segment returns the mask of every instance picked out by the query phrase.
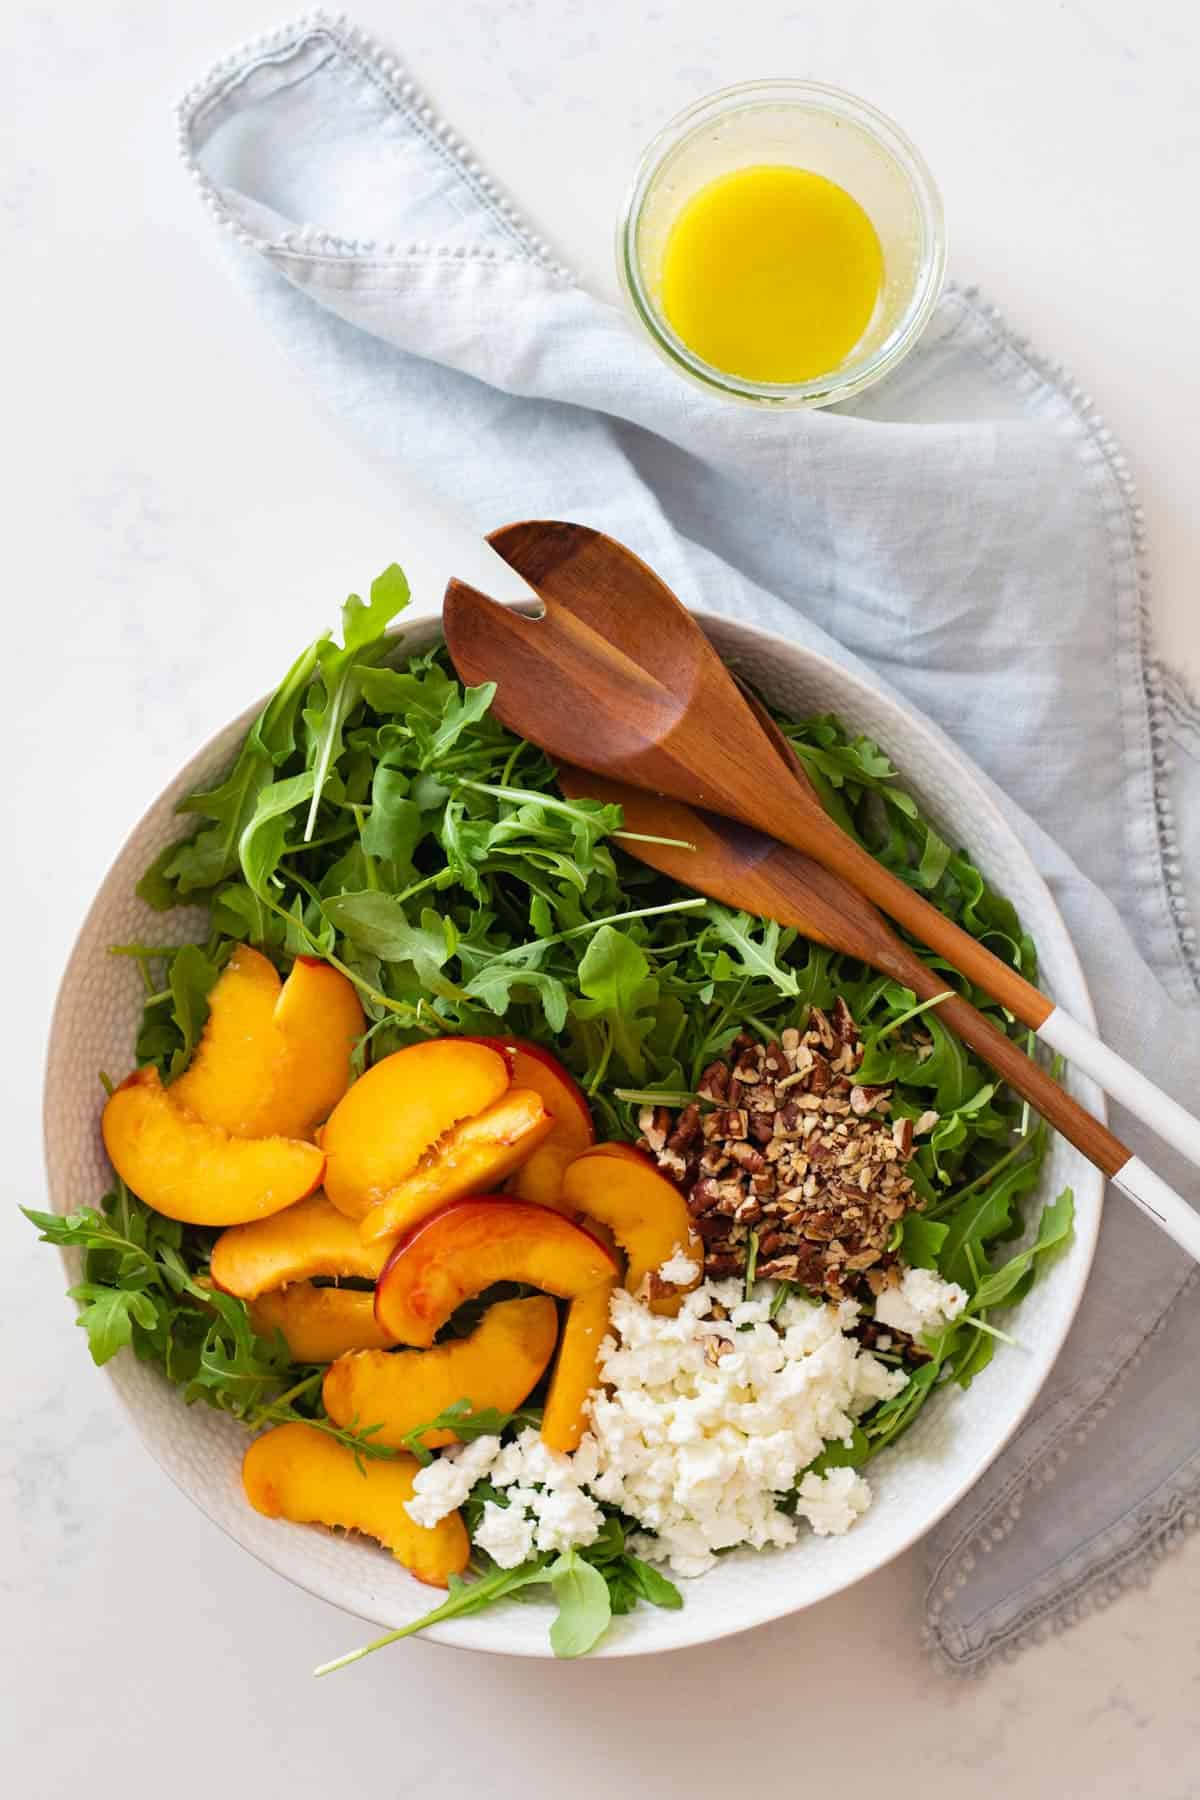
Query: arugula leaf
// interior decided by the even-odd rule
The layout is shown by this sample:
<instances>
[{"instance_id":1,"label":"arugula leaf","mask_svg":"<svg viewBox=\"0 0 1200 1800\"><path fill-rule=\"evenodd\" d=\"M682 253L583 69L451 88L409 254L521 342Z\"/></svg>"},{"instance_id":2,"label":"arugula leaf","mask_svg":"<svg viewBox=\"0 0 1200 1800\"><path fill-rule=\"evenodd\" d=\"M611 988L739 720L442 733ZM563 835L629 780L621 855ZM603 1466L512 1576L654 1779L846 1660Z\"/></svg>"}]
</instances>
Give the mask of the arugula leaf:
<instances>
[{"instance_id":1,"label":"arugula leaf","mask_svg":"<svg viewBox=\"0 0 1200 1800\"><path fill-rule=\"evenodd\" d=\"M551 1556L547 1554L513 1569L496 1568L468 1583L455 1574L449 1578L449 1598L417 1620L349 1653L317 1667L312 1673L318 1677L334 1672L394 1643L447 1620L474 1614L531 1585L549 1583Z\"/></svg>"},{"instance_id":2,"label":"arugula leaf","mask_svg":"<svg viewBox=\"0 0 1200 1800\"><path fill-rule=\"evenodd\" d=\"M391 620L410 603L409 585L399 566L393 562L371 585L369 604L352 593L342 607L342 646L336 646L328 635L316 647L317 674L321 693L303 712L309 736L311 772L310 804L303 837L308 842L314 835L319 804L331 770L341 752L345 720L359 698L362 671L383 659L387 646L384 634Z\"/></svg>"},{"instance_id":3,"label":"arugula leaf","mask_svg":"<svg viewBox=\"0 0 1200 1800\"><path fill-rule=\"evenodd\" d=\"M846 1443L836 1439L828 1441L821 1452L801 1475L811 1473L823 1475L833 1468L849 1467L860 1468L869 1458L872 1452L870 1443L864 1430L856 1425L852 1430L850 1441Z\"/></svg>"},{"instance_id":4,"label":"arugula leaf","mask_svg":"<svg viewBox=\"0 0 1200 1800\"><path fill-rule=\"evenodd\" d=\"M291 813L314 793L314 775L310 770L301 774L272 784L260 790L252 817L242 834L238 847L241 870L247 885L258 898L274 903L267 885L277 868L286 844Z\"/></svg>"},{"instance_id":5,"label":"arugula leaf","mask_svg":"<svg viewBox=\"0 0 1200 1800\"><path fill-rule=\"evenodd\" d=\"M422 753L421 768L427 769L439 763L457 743L465 730L482 719L492 704L496 690L496 683L487 683L465 690L460 694L456 689L447 696L441 721Z\"/></svg>"},{"instance_id":6,"label":"arugula leaf","mask_svg":"<svg viewBox=\"0 0 1200 1800\"><path fill-rule=\"evenodd\" d=\"M363 697L374 711L382 715L399 714L410 719L415 716L426 718L432 725L443 718L456 685L452 677L436 663L419 669L364 668L359 675L359 684Z\"/></svg>"},{"instance_id":7,"label":"arugula leaf","mask_svg":"<svg viewBox=\"0 0 1200 1800\"><path fill-rule=\"evenodd\" d=\"M393 876L405 880L412 871L412 858L416 848L428 831L428 825L421 809L409 795L410 783L408 776L386 762L381 762L375 766L371 788L371 811L361 831L361 848L366 855L385 860L392 865Z\"/></svg>"},{"instance_id":8,"label":"arugula leaf","mask_svg":"<svg viewBox=\"0 0 1200 1800\"><path fill-rule=\"evenodd\" d=\"M995 1352L996 1338L989 1333L978 1330L970 1333L960 1333L948 1354L948 1358L953 1364L953 1379L959 1387L966 1390L974 1379L990 1362ZM960 1349L960 1341L966 1340L965 1349Z\"/></svg>"},{"instance_id":9,"label":"arugula leaf","mask_svg":"<svg viewBox=\"0 0 1200 1800\"><path fill-rule=\"evenodd\" d=\"M782 930L778 923L754 917L745 912L734 912L713 902L704 911L713 936L735 953L731 960L735 970L748 976L768 979L783 995L796 996L798 992L797 977L792 969L781 965L779 958L796 939L796 932Z\"/></svg>"},{"instance_id":10,"label":"arugula leaf","mask_svg":"<svg viewBox=\"0 0 1200 1800\"><path fill-rule=\"evenodd\" d=\"M926 1400L941 1371L941 1359L935 1358L912 1371L904 1388L893 1398L882 1403L861 1426L873 1456L892 1442L911 1425Z\"/></svg>"},{"instance_id":11,"label":"arugula leaf","mask_svg":"<svg viewBox=\"0 0 1200 1800\"><path fill-rule=\"evenodd\" d=\"M626 1553L621 1560L621 1569L631 1581L638 1596L653 1605L666 1610L680 1610L684 1601L677 1587L655 1567L630 1553Z\"/></svg>"},{"instance_id":12,"label":"arugula leaf","mask_svg":"<svg viewBox=\"0 0 1200 1800\"><path fill-rule=\"evenodd\" d=\"M407 1432L402 1439L403 1447L425 1467L433 1461L433 1453L424 1446L424 1438L429 1432L453 1431L459 1442L468 1443L482 1436L499 1436L508 1428L541 1428L541 1410L525 1408L506 1413L494 1407L475 1410L469 1398L463 1397L452 1403L433 1418Z\"/></svg>"},{"instance_id":13,"label":"arugula leaf","mask_svg":"<svg viewBox=\"0 0 1200 1800\"><path fill-rule=\"evenodd\" d=\"M504 1017L515 998L526 1005L531 995L539 1002L548 1029L553 1033L561 1032L567 1020L568 1008L567 988L559 977L545 971L496 963L481 970L472 977L465 990L468 996L477 1000L498 1017Z\"/></svg>"},{"instance_id":14,"label":"arugula leaf","mask_svg":"<svg viewBox=\"0 0 1200 1800\"><path fill-rule=\"evenodd\" d=\"M171 960L169 985L172 1001L171 1015L182 1041L172 1057L169 1072L171 1079L181 1073L190 1060L208 1017L208 997L219 975L219 968L197 945L187 944L179 949Z\"/></svg>"},{"instance_id":15,"label":"arugula leaf","mask_svg":"<svg viewBox=\"0 0 1200 1800\"><path fill-rule=\"evenodd\" d=\"M411 925L400 902L387 893L365 891L336 896L323 902L323 913L337 931L344 933L358 947L386 962L411 963L421 984L434 994L446 987L439 974L453 954L454 942L447 934L443 918L431 909L422 910L420 927Z\"/></svg>"},{"instance_id":16,"label":"arugula leaf","mask_svg":"<svg viewBox=\"0 0 1200 1800\"><path fill-rule=\"evenodd\" d=\"M606 1050L602 1064L605 1069L613 1059L634 1082L642 1080L647 1070L643 1044L654 1024L653 1009L659 990L657 980L650 976L647 958L631 937L608 924L595 931L575 974L582 999L571 1003L571 1010L578 1019L601 1021L606 1035Z\"/></svg>"},{"instance_id":17,"label":"arugula leaf","mask_svg":"<svg viewBox=\"0 0 1200 1800\"><path fill-rule=\"evenodd\" d=\"M292 1357L280 1334L271 1343L255 1334L244 1302L213 1288L207 1293L207 1304L214 1315L204 1338L190 1388L193 1395L207 1390L220 1397L221 1408L244 1418L256 1414L272 1396L271 1391L287 1379Z\"/></svg>"},{"instance_id":18,"label":"arugula leaf","mask_svg":"<svg viewBox=\"0 0 1200 1800\"><path fill-rule=\"evenodd\" d=\"M157 1312L152 1298L140 1291L91 1283L83 1283L68 1289L68 1296L80 1302L81 1309L76 1323L87 1331L90 1354L95 1365L104 1365L120 1348L132 1342L134 1322L149 1330L157 1323Z\"/></svg>"},{"instance_id":19,"label":"arugula leaf","mask_svg":"<svg viewBox=\"0 0 1200 1800\"><path fill-rule=\"evenodd\" d=\"M949 1230L947 1225L926 1219L918 1212L908 1212L902 1222L900 1244L901 1260L910 1267L937 1270Z\"/></svg>"},{"instance_id":20,"label":"arugula leaf","mask_svg":"<svg viewBox=\"0 0 1200 1800\"><path fill-rule=\"evenodd\" d=\"M1042 1212L1037 1237L1033 1245L1015 1255L996 1269L990 1269L978 1283L967 1307L968 1314L977 1314L991 1308L1012 1304L1026 1293L1038 1259L1050 1257L1065 1247L1073 1232L1074 1204L1072 1189L1066 1188L1053 1202L1047 1203Z\"/></svg>"},{"instance_id":21,"label":"arugula leaf","mask_svg":"<svg viewBox=\"0 0 1200 1800\"><path fill-rule=\"evenodd\" d=\"M1012 1229L1016 1201L1036 1186L1041 1176L1040 1139L1033 1152L1026 1160L1012 1164L995 1178L967 1196L956 1209L945 1216L946 1236L938 1256L938 1269L944 1280L958 1283L970 1292L974 1287L977 1270L986 1265L988 1244Z\"/></svg>"},{"instance_id":22,"label":"arugula leaf","mask_svg":"<svg viewBox=\"0 0 1200 1800\"><path fill-rule=\"evenodd\" d=\"M271 781L273 772L293 751L299 707L317 666L318 646L312 645L301 654L250 729L229 775L218 787L189 796L177 806L180 813L195 812L214 823L194 837L163 852L139 885L139 895L160 909L177 904L180 898L217 885L237 870L239 842L254 813L260 790Z\"/></svg>"},{"instance_id":23,"label":"arugula leaf","mask_svg":"<svg viewBox=\"0 0 1200 1800\"><path fill-rule=\"evenodd\" d=\"M558 1614L550 1629L550 1641L556 1657L573 1658L589 1651L608 1628L611 1618L611 1606L608 1586L603 1574L573 1549L560 1555L547 1571L554 1597L558 1604Z\"/></svg>"}]
</instances>

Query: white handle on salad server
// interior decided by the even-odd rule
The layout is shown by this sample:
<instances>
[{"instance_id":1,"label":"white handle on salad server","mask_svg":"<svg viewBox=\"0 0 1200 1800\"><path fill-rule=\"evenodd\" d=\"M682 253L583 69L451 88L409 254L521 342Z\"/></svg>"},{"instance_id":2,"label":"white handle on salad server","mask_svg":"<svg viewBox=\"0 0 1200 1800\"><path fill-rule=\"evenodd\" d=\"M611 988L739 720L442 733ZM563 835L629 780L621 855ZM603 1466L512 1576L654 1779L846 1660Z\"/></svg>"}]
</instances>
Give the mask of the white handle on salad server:
<instances>
[{"instance_id":1,"label":"white handle on salad server","mask_svg":"<svg viewBox=\"0 0 1200 1800\"><path fill-rule=\"evenodd\" d=\"M1200 1263L1200 1212L1188 1204L1139 1158L1134 1155L1112 1178L1113 1184L1170 1237Z\"/></svg>"},{"instance_id":2,"label":"white handle on salad server","mask_svg":"<svg viewBox=\"0 0 1200 1800\"><path fill-rule=\"evenodd\" d=\"M1096 1082L1108 1093L1194 1164L1200 1167L1200 1121L1060 1007L1053 1008L1036 1032L1038 1039Z\"/></svg>"}]
</instances>

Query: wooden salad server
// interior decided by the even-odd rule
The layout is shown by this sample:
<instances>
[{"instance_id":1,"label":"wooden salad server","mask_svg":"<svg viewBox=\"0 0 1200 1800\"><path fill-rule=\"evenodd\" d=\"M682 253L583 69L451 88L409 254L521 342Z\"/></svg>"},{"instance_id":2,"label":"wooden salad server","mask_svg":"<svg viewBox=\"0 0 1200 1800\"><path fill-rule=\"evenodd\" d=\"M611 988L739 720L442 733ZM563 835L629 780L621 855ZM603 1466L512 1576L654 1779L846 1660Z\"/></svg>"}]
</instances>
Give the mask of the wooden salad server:
<instances>
[{"instance_id":1,"label":"wooden salad server","mask_svg":"<svg viewBox=\"0 0 1200 1800\"><path fill-rule=\"evenodd\" d=\"M866 852L829 818L804 775L783 783L763 779L766 742L753 712L717 653L685 607L647 565L613 538L577 524L529 520L502 528L488 538L493 549L539 595L543 617L531 618L454 579L447 587L443 610L446 641L461 679L471 684L496 681L495 713L507 726L562 760L739 821L799 849L853 886L1037 1033L1041 1040L1091 1077L1195 1164L1200 1165L1200 1121ZM1134 1158L1126 1173L1135 1184L1141 1167Z\"/></svg>"},{"instance_id":2,"label":"wooden salad server","mask_svg":"<svg viewBox=\"0 0 1200 1800\"><path fill-rule=\"evenodd\" d=\"M944 994L936 1009L939 1020L967 1044L1048 1122L1194 1258L1200 1261L1200 1213L1193 1209L990 1020L957 992L947 993L945 980L904 944L872 902L811 858L740 824L565 763L558 766L558 783L565 795L621 805L630 831L674 843L621 840L624 851L686 886L730 906L799 930L808 939L853 957L911 988L921 1002ZM780 734L790 765L796 759Z\"/></svg>"}]
</instances>

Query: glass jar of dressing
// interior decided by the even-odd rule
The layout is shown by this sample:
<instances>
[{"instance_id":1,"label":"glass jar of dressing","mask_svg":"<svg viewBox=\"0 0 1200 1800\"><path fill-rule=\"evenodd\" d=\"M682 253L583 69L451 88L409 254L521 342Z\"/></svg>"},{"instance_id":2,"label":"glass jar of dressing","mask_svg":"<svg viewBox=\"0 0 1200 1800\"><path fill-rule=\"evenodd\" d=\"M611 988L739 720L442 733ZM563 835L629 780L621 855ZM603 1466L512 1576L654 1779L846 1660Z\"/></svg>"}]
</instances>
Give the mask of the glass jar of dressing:
<instances>
[{"instance_id":1,"label":"glass jar of dressing","mask_svg":"<svg viewBox=\"0 0 1200 1800\"><path fill-rule=\"evenodd\" d=\"M923 159L899 127L869 105L837 89L801 81L763 81L731 87L697 102L678 115L652 142L641 162L618 228L618 269L629 304L656 347L682 374L727 397L776 407L821 406L847 399L892 370L917 340L940 294L945 268L945 234L940 196Z\"/></svg>"}]
</instances>

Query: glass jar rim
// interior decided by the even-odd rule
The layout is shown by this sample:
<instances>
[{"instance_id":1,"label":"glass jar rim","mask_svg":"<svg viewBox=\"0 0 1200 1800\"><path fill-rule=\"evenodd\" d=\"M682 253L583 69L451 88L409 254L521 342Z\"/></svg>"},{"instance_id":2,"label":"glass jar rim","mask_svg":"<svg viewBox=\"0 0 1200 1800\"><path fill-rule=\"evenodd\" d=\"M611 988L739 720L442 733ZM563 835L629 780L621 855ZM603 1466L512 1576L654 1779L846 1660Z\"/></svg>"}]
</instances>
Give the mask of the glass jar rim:
<instances>
[{"instance_id":1,"label":"glass jar rim","mask_svg":"<svg viewBox=\"0 0 1200 1800\"><path fill-rule=\"evenodd\" d=\"M780 408L824 406L850 398L886 375L903 359L922 333L942 291L946 264L946 230L941 195L927 163L908 135L894 120L865 100L839 87L798 78L772 78L733 84L698 98L676 114L656 133L640 159L618 219L616 248L619 281L631 311L643 326L654 348L678 371L707 390L743 402ZM707 119L746 105L768 104L773 97L782 106L851 120L897 166L910 185L922 231L922 258L914 291L896 325L868 359L802 382L776 384L747 380L718 369L701 359L675 334L649 296L636 243L643 210L655 179L672 152L703 126Z\"/></svg>"}]
</instances>

